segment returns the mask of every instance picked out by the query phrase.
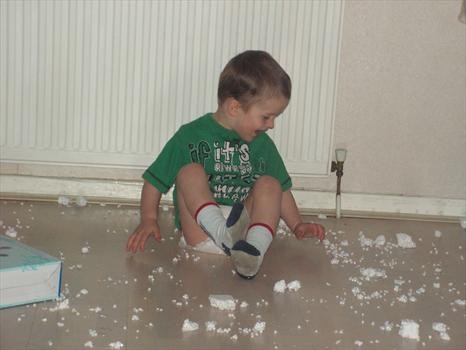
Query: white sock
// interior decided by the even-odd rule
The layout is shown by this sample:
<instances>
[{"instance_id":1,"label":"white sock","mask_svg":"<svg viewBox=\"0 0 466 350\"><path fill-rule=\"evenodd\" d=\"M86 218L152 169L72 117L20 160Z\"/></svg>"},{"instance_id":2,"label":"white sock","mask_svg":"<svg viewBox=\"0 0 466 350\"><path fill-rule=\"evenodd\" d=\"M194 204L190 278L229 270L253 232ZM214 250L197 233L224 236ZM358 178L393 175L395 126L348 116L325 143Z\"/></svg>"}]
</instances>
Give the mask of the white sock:
<instances>
[{"instance_id":1,"label":"white sock","mask_svg":"<svg viewBox=\"0 0 466 350\"><path fill-rule=\"evenodd\" d=\"M255 223L249 227L246 237L246 242L252 245L260 252L262 256L266 253L273 239L273 231L270 226L260 223Z\"/></svg>"},{"instance_id":2,"label":"white sock","mask_svg":"<svg viewBox=\"0 0 466 350\"><path fill-rule=\"evenodd\" d=\"M195 218L197 222L208 236L219 246L222 247L222 244L226 244L231 249L231 242L229 242L226 233L227 229L226 224L226 220L219 206L215 203L209 202L200 207L197 212Z\"/></svg>"}]
</instances>

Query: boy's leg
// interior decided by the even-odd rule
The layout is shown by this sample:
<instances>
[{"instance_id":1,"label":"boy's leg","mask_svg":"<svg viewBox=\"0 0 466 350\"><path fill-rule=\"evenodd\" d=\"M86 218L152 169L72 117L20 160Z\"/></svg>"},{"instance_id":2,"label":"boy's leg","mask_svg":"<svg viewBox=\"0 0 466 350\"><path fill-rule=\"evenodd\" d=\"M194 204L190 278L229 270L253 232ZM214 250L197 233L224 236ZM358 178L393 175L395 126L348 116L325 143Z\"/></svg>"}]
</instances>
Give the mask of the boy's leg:
<instances>
[{"instance_id":1,"label":"boy's leg","mask_svg":"<svg viewBox=\"0 0 466 350\"><path fill-rule=\"evenodd\" d=\"M251 222L245 239L235 243L231 251L233 263L237 272L241 277L248 278L253 278L257 273L267 250L273 239L274 235L280 216L282 196L282 192L280 184L275 178L268 176L262 176L256 182L251 192L245 202L245 205L251 217Z\"/></svg>"},{"instance_id":2,"label":"boy's leg","mask_svg":"<svg viewBox=\"0 0 466 350\"><path fill-rule=\"evenodd\" d=\"M183 231L193 230L193 234L188 233L187 240L189 244L202 241L202 237L200 227L205 234L211 237L214 242L228 254L233 244L242 237L244 226L244 222L249 220L247 213L242 204L234 205L228 219L225 219L221 210L214 200L209 188L207 175L201 165L193 163L185 166L180 171L177 176L176 183L177 188L181 222Z\"/></svg>"},{"instance_id":3,"label":"boy's leg","mask_svg":"<svg viewBox=\"0 0 466 350\"><path fill-rule=\"evenodd\" d=\"M185 203L183 199L178 192L177 200L178 202L179 217L182 229L183 235L185 239L187 244L191 246L195 246L204 241L208 239L207 235L196 222L193 217L188 210Z\"/></svg>"}]
</instances>

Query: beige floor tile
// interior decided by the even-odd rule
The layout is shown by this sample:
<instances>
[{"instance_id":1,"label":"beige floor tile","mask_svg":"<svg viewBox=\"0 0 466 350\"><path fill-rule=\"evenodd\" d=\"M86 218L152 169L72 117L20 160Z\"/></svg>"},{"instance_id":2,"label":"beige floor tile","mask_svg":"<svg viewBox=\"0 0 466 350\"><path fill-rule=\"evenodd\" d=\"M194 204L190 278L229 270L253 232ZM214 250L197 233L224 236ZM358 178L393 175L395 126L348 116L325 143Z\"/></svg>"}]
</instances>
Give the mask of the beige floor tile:
<instances>
[{"instance_id":1,"label":"beige floor tile","mask_svg":"<svg viewBox=\"0 0 466 350\"><path fill-rule=\"evenodd\" d=\"M31 349L86 349L84 343L92 341L94 349L110 349L110 343L121 341L126 349L403 349L459 350L466 348L466 317L464 304L466 283L465 258L466 252L465 231L456 223L363 219L319 220L313 216L307 219L322 222L328 229L327 239L323 244L314 240L298 241L286 234L279 232L267 255L259 274L254 280L246 281L235 275L228 257L183 251L177 246L179 235L172 227L172 211L160 211L164 242L150 241L144 253L126 254L124 247L127 238L138 222L138 209L133 207L89 205L85 207L64 207L54 203L2 201L0 205L1 234L10 226L17 230L19 239L25 243L64 259L63 283L65 296L69 301L70 310L50 311L57 303L46 302L27 307L21 306L0 311L0 346L2 350ZM231 312L213 309L207 300L210 294L230 294L239 301L236 310ZM418 341L403 338L398 334L401 320L415 320L420 325ZM273 292L274 283L282 279L288 282L299 280L302 287L297 291ZM417 247L409 250L397 246L396 233L409 233ZM445 322L450 341L442 340L439 333L431 329L433 322ZM192 332L181 332L184 319L197 322L200 329ZM265 331L250 335L257 322L265 322ZM206 321L216 321L217 332L206 331ZM385 244L378 247L373 242L380 234L386 238ZM386 274L378 278L361 274L382 271ZM392 325L391 331L380 329L387 322ZM80 248L89 246L89 253L83 255ZM90 330L96 330L96 338L89 335ZM443 234L439 237L434 236L436 229ZM246 307L239 306L244 300Z\"/></svg>"}]
</instances>

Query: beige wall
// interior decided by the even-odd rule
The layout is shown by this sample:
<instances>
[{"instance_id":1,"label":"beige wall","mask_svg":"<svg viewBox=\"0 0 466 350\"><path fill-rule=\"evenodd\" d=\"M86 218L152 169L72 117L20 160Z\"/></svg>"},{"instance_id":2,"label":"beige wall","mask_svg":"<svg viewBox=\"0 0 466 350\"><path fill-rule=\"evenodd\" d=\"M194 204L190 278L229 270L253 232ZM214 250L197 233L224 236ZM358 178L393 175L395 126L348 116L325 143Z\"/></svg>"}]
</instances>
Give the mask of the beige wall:
<instances>
[{"instance_id":1,"label":"beige wall","mask_svg":"<svg viewBox=\"0 0 466 350\"><path fill-rule=\"evenodd\" d=\"M457 20L461 5L459 0L436 1L420 0L364 1L347 0L345 7L334 140L335 147L344 146L349 151L342 185L343 191L361 193L392 194L461 199L466 197L466 25ZM335 187L335 175L325 179L320 178L295 181L295 185L333 191Z\"/></svg>"}]
</instances>

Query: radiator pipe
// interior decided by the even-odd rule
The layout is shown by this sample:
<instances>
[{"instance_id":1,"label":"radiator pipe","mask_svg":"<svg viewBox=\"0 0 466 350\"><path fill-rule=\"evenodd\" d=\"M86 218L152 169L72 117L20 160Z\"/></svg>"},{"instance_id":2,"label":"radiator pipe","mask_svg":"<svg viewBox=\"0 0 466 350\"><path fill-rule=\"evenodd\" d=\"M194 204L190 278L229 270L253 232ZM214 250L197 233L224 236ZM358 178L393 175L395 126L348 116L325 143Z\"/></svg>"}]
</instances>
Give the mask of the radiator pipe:
<instances>
[{"instance_id":1,"label":"radiator pipe","mask_svg":"<svg viewBox=\"0 0 466 350\"><path fill-rule=\"evenodd\" d=\"M346 155L347 151L346 149L336 149L335 152L336 157L336 161L332 161L331 167L331 171L336 173L337 178L336 201L336 217L337 219L341 218L341 179L343 175L343 166L346 159Z\"/></svg>"}]
</instances>

